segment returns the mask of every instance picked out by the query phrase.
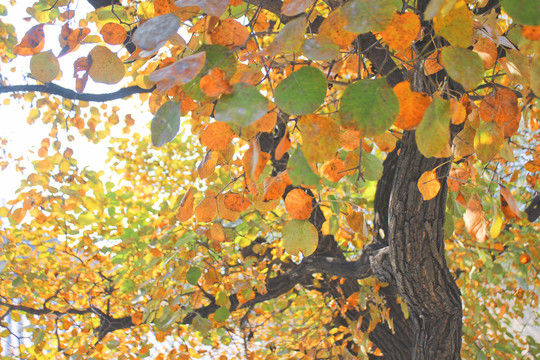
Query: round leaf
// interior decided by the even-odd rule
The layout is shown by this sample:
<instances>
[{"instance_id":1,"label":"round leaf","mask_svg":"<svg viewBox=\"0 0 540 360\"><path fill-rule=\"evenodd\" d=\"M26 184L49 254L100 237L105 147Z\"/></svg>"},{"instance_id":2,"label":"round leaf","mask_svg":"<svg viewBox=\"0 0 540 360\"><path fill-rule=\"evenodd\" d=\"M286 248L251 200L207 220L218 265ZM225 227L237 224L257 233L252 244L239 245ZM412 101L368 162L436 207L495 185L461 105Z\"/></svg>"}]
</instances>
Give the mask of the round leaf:
<instances>
[{"instance_id":1,"label":"round leaf","mask_svg":"<svg viewBox=\"0 0 540 360\"><path fill-rule=\"evenodd\" d=\"M282 230L284 247L287 252L294 255L298 255L301 251L304 256L309 256L316 250L318 243L318 235L317 230L314 225L307 220L291 220L284 225Z\"/></svg>"},{"instance_id":2,"label":"round leaf","mask_svg":"<svg viewBox=\"0 0 540 360\"><path fill-rule=\"evenodd\" d=\"M478 84L482 81L484 72L484 66L481 57L474 51L466 49L454 47L446 47L442 49L442 60L450 77L461 84L467 92L476 88Z\"/></svg>"},{"instance_id":3,"label":"round leaf","mask_svg":"<svg viewBox=\"0 0 540 360\"><path fill-rule=\"evenodd\" d=\"M540 25L540 3L536 0L501 0L500 2L504 10L516 21L521 24L535 26Z\"/></svg>"},{"instance_id":4,"label":"round leaf","mask_svg":"<svg viewBox=\"0 0 540 360\"><path fill-rule=\"evenodd\" d=\"M297 115L310 114L314 112L323 102L327 91L327 82L325 77L321 70L313 67L304 67L289 76L280 83L275 90L275 102L285 113Z\"/></svg>"},{"instance_id":5,"label":"round leaf","mask_svg":"<svg viewBox=\"0 0 540 360\"><path fill-rule=\"evenodd\" d=\"M342 7L341 12L347 20L347 23L344 28L348 31L359 33L364 33L372 31L377 32L383 31L391 24L396 8L394 0L352 0Z\"/></svg>"},{"instance_id":6,"label":"round leaf","mask_svg":"<svg viewBox=\"0 0 540 360\"><path fill-rule=\"evenodd\" d=\"M222 96L215 108L215 118L220 121L233 123L243 127L248 126L266 114L268 107L267 99L254 87L243 83L238 83L234 85L234 91L232 94Z\"/></svg>"},{"instance_id":7,"label":"round leaf","mask_svg":"<svg viewBox=\"0 0 540 360\"><path fill-rule=\"evenodd\" d=\"M174 139L179 130L180 120L180 103L174 100L170 100L160 106L151 122L151 132L152 144L157 147L160 147Z\"/></svg>"},{"instance_id":8,"label":"round leaf","mask_svg":"<svg viewBox=\"0 0 540 360\"><path fill-rule=\"evenodd\" d=\"M339 111L343 126L347 128L355 128L362 131L364 137L372 137L384 133L394 122L399 112L399 101L393 90L387 83L385 78L371 80L361 80L348 86L341 99Z\"/></svg>"},{"instance_id":9,"label":"round leaf","mask_svg":"<svg viewBox=\"0 0 540 360\"><path fill-rule=\"evenodd\" d=\"M115 53L111 52L107 47L101 46L96 46L90 51L89 56L91 59L91 65L88 73L91 78L96 82L108 84L115 84L122 80L125 74L125 70L124 65Z\"/></svg>"},{"instance_id":10,"label":"round leaf","mask_svg":"<svg viewBox=\"0 0 540 360\"><path fill-rule=\"evenodd\" d=\"M32 75L35 79L44 83L50 82L56 78L60 72L59 64L57 59L50 50L49 51L38 53L32 56L30 63L30 67Z\"/></svg>"},{"instance_id":11,"label":"round leaf","mask_svg":"<svg viewBox=\"0 0 540 360\"><path fill-rule=\"evenodd\" d=\"M339 46L328 37L323 35L319 35L319 36L307 39L303 42L302 49L303 54L307 57L312 60L321 61L330 61L339 57L340 57L340 50Z\"/></svg>"},{"instance_id":12,"label":"round leaf","mask_svg":"<svg viewBox=\"0 0 540 360\"><path fill-rule=\"evenodd\" d=\"M225 307L221 306L223 307L218 308L214 314L214 320L218 322L224 322L228 319L230 315L230 311Z\"/></svg>"}]
</instances>

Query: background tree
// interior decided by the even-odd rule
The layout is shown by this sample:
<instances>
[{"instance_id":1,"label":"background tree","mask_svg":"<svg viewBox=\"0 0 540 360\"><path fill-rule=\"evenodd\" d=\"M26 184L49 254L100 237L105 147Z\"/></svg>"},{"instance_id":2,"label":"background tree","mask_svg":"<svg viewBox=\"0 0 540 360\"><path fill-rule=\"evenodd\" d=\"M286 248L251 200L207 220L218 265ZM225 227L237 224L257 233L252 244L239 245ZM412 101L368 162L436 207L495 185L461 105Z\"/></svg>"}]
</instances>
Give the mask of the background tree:
<instances>
[{"instance_id":1,"label":"background tree","mask_svg":"<svg viewBox=\"0 0 540 360\"><path fill-rule=\"evenodd\" d=\"M30 57L28 83L12 85L4 75L0 91L30 103L28 122L40 120L51 128L43 139L31 172L12 201L0 209L2 245L0 296L2 337L19 337L18 347L4 349L22 358L196 358L371 358L402 359L514 358L539 355L539 346L529 329L537 329L539 177L538 121L540 9L536 1L394 0L223 0L87 1L95 9L86 13L71 1L41 0L27 8L34 26L17 40L14 26L1 20L1 60L15 65L22 56ZM109 174L79 167L75 155L80 138L110 143ZM148 137L131 131L136 121L119 103L109 107L106 102L125 97L143 103L153 114ZM85 93L88 82L126 85L114 93ZM72 65L63 63L69 53L75 53L73 90L57 84ZM6 319L28 324L24 333L14 333ZM2 167L19 166L5 150ZM46 34L54 26L61 27L58 43ZM512 321L526 318L530 320L519 328Z\"/></svg>"}]
</instances>

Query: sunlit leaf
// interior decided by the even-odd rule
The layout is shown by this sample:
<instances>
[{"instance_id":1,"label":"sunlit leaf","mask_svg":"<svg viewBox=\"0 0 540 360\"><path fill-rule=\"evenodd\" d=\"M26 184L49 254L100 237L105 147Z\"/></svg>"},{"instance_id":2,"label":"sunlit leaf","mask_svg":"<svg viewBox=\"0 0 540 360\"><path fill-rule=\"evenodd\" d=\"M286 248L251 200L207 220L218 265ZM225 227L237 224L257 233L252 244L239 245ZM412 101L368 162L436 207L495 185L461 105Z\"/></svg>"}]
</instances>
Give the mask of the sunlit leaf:
<instances>
[{"instance_id":1,"label":"sunlit leaf","mask_svg":"<svg viewBox=\"0 0 540 360\"><path fill-rule=\"evenodd\" d=\"M399 100L384 78L372 80L360 80L348 86L342 96L339 108L339 114L342 122L342 126L349 128L353 128L361 131L364 137L370 137L382 134L394 123L399 112Z\"/></svg>"},{"instance_id":2,"label":"sunlit leaf","mask_svg":"<svg viewBox=\"0 0 540 360\"><path fill-rule=\"evenodd\" d=\"M313 198L300 189L292 189L287 195L285 199L285 206L292 219L301 220L308 219L312 211L313 207L312 202L313 202Z\"/></svg>"},{"instance_id":3,"label":"sunlit leaf","mask_svg":"<svg viewBox=\"0 0 540 360\"><path fill-rule=\"evenodd\" d=\"M196 6L200 8L209 15L220 17L226 10L229 5L229 0L175 0L175 5L180 8L192 6Z\"/></svg>"},{"instance_id":4,"label":"sunlit leaf","mask_svg":"<svg viewBox=\"0 0 540 360\"><path fill-rule=\"evenodd\" d=\"M20 43L13 48L13 53L17 55L26 56L33 55L39 53L43 48L45 39L44 38L44 24L38 24L29 29L24 36Z\"/></svg>"},{"instance_id":5,"label":"sunlit leaf","mask_svg":"<svg viewBox=\"0 0 540 360\"><path fill-rule=\"evenodd\" d=\"M521 218L521 212L519 209L518 204L516 200L510 191L501 185L500 190L500 195L501 205L502 211L507 219Z\"/></svg>"},{"instance_id":6,"label":"sunlit leaf","mask_svg":"<svg viewBox=\"0 0 540 360\"><path fill-rule=\"evenodd\" d=\"M228 147L232 140L235 136L228 124L220 121L216 121L207 125L200 133L200 137L201 145L211 150L216 150L220 151L224 150Z\"/></svg>"},{"instance_id":7,"label":"sunlit leaf","mask_svg":"<svg viewBox=\"0 0 540 360\"><path fill-rule=\"evenodd\" d=\"M339 146L339 127L330 117L318 115L308 115L301 117L299 122L299 126L302 132L303 146L303 150L308 161L315 163L324 162L333 158Z\"/></svg>"},{"instance_id":8,"label":"sunlit leaf","mask_svg":"<svg viewBox=\"0 0 540 360\"><path fill-rule=\"evenodd\" d=\"M218 26L210 32L210 36L213 44L222 45L232 49L236 47L245 45L250 35L249 30L245 26L241 24L235 19L228 18L220 22Z\"/></svg>"},{"instance_id":9,"label":"sunlit leaf","mask_svg":"<svg viewBox=\"0 0 540 360\"><path fill-rule=\"evenodd\" d=\"M206 56L206 52L203 51L181 59L170 65L152 72L149 77L151 81L158 83L158 88L163 91L170 89L173 85L180 85L188 83L194 79L201 71L205 64Z\"/></svg>"},{"instance_id":10,"label":"sunlit leaf","mask_svg":"<svg viewBox=\"0 0 540 360\"><path fill-rule=\"evenodd\" d=\"M493 91L484 98L480 105L480 116L485 122L493 121L499 125L503 129L505 138L515 135L519 127L521 116L521 111L518 105L518 99L516 95L512 90L502 87L495 87Z\"/></svg>"},{"instance_id":11,"label":"sunlit leaf","mask_svg":"<svg viewBox=\"0 0 540 360\"><path fill-rule=\"evenodd\" d=\"M393 89L399 101L399 113L395 122L394 125L404 130L414 130L420 123L428 106L430 105L431 99L427 93L412 92L410 86L410 81L406 81L396 84Z\"/></svg>"},{"instance_id":12,"label":"sunlit leaf","mask_svg":"<svg viewBox=\"0 0 540 360\"><path fill-rule=\"evenodd\" d=\"M281 8L283 15L289 16L293 16L305 11L311 4L313 4L314 0L284 0L283 4Z\"/></svg>"},{"instance_id":13,"label":"sunlit leaf","mask_svg":"<svg viewBox=\"0 0 540 360\"><path fill-rule=\"evenodd\" d=\"M339 45L338 45L328 37L323 35L321 35L305 40L302 45L302 53L307 57L312 60L323 61L330 61L337 58L341 56Z\"/></svg>"},{"instance_id":14,"label":"sunlit leaf","mask_svg":"<svg viewBox=\"0 0 540 360\"><path fill-rule=\"evenodd\" d=\"M297 255L301 253L305 256L309 256L316 250L318 243L318 234L316 229L313 224L306 220L291 220L286 222L282 230L284 247L287 252L294 255Z\"/></svg>"},{"instance_id":15,"label":"sunlit leaf","mask_svg":"<svg viewBox=\"0 0 540 360\"><path fill-rule=\"evenodd\" d=\"M427 201L432 199L436 197L439 192L441 188L441 185L437 177L435 170L430 170L432 171L427 171L422 174L417 182L418 188L424 200Z\"/></svg>"},{"instance_id":16,"label":"sunlit leaf","mask_svg":"<svg viewBox=\"0 0 540 360\"><path fill-rule=\"evenodd\" d=\"M160 106L151 123L152 142L153 146L160 147L174 139L179 130L180 122L180 103L175 100L170 100Z\"/></svg>"},{"instance_id":17,"label":"sunlit leaf","mask_svg":"<svg viewBox=\"0 0 540 360\"><path fill-rule=\"evenodd\" d=\"M123 43L127 37L127 33L125 29L122 25L111 22L104 24L100 31L100 32L105 42L111 45L118 45Z\"/></svg>"},{"instance_id":18,"label":"sunlit leaf","mask_svg":"<svg viewBox=\"0 0 540 360\"><path fill-rule=\"evenodd\" d=\"M184 222L190 219L193 215L194 196L193 195L193 187L190 187L183 197L180 203L176 216L179 221Z\"/></svg>"},{"instance_id":19,"label":"sunlit leaf","mask_svg":"<svg viewBox=\"0 0 540 360\"><path fill-rule=\"evenodd\" d=\"M501 128L494 122L482 122L478 128L474 140L474 146L477 157L482 161L490 161L502 149L504 140L504 134Z\"/></svg>"},{"instance_id":20,"label":"sunlit leaf","mask_svg":"<svg viewBox=\"0 0 540 360\"><path fill-rule=\"evenodd\" d=\"M261 54L272 56L276 55L279 53L295 53L299 52L304 37L304 33L307 25L307 21L305 17L301 16L290 21L283 27L270 45Z\"/></svg>"},{"instance_id":21,"label":"sunlit leaf","mask_svg":"<svg viewBox=\"0 0 540 360\"><path fill-rule=\"evenodd\" d=\"M465 0L457 0L452 10L445 13L440 12L433 18L433 24L436 34L445 38L452 45L456 47L465 48L471 45L471 39L473 32L473 20Z\"/></svg>"},{"instance_id":22,"label":"sunlit leaf","mask_svg":"<svg viewBox=\"0 0 540 360\"><path fill-rule=\"evenodd\" d=\"M467 204L467 209L464 215L464 219L466 228L468 233L479 242L484 242L488 237L487 232L488 234L487 226L488 228L488 223L484 216L483 212L483 208L480 201L479 197L475 193L470 199Z\"/></svg>"}]
</instances>

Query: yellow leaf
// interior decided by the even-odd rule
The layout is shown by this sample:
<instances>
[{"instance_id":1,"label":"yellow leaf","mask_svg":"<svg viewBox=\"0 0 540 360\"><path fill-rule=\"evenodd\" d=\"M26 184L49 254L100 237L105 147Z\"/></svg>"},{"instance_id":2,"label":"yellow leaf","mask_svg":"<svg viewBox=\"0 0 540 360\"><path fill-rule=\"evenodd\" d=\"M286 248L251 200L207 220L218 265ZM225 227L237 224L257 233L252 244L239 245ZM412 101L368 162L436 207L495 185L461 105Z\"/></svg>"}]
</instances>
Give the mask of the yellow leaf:
<instances>
[{"instance_id":1,"label":"yellow leaf","mask_svg":"<svg viewBox=\"0 0 540 360\"><path fill-rule=\"evenodd\" d=\"M427 171L422 174L417 183L419 191L420 191L424 200L427 201L433 199L439 192L441 188L440 182L437 178L436 171L432 169L431 171Z\"/></svg>"}]
</instances>

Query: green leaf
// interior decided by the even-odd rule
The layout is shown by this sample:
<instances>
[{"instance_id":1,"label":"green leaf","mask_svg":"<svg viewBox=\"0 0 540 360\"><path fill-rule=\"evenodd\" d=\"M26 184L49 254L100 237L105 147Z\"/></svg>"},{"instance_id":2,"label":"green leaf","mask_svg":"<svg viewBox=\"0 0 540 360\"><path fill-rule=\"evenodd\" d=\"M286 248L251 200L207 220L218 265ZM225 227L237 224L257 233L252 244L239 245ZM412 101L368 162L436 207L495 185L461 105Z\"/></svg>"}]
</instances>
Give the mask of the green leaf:
<instances>
[{"instance_id":1,"label":"green leaf","mask_svg":"<svg viewBox=\"0 0 540 360\"><path fill-rule=\"evenodd\" d=\"M372 137L383 133L394 123L399 111L399 102L397 97L384 78L372 80L361 80L348 86L343 94L340 103L339 112L342 122L342 126L349 128L355 128L363 132L363 137Z\"/></svg>"},{"instance_id":2,"label":"green leaf","mask_svg":"<svg viewBox=\"0 0 540 360\"><path fill-rule=\"evenodd\" d=\"M526 25L535 26L540 25L540 2L537 0L501 0L500 2L503 8L508 14L512 19L521 24Z\"/></svg>"},{"instance_id":3,"label":"green leaf","mask_svg":"<svg viewBox=\"0 0 540 360\"><path fill-rule=\"evenodd\" d=\"M136 285L134 281L129 278L123 278L120 283L119 285L120 289L121 292L125 293L129 293L135 290L136 289Z\"/></svg>"},{"instance_id":4,"label":"green leaf","mask_svg":"<svg viewBox=\"0 0 540 360\"><path fill-rule=\"evenodd\" d=\"M344 28L345 30L357 33L364 33L372 31L376 32L380 32L386 29L391 24L396 8L396 2L393 0L351 0L341 8L341 12L347 20L347 23Z\"/></svg>"},{"instance_id":5,"label":"green leaf","mask_svg":"<svg viewBox=\"0 0 540 360\"><path fill-rule=\"evenodd\" d=\"M315 174L304 155L300 148L297 148L289 160L288 165L288 169L289 177L291 181L294 186L302 185L315 185L319 184L319 176Z\"/></svg>"},{"instance_id":6,"label":"green leaf","mask_svg":"<svg viewBox=\"0 0 540 360\"><path fill-rule=\"evenodd\" d=\"M470 91L476 88L483 79L484 69L482 60L478 54L471 50L455 47L444 47L442 50L442 59L449 76L454 80L460 83L466 91Z\"/></svg>"},{"instance_id":7,"label":"green leaf","mask_svg":"<svg viewBox=\"0 0 540 360\"><path fill-rule=\"evenodd\" d=\"M383 165L380 159L378 159L375 155L369 154L371 153L362 152L362 161L361 168L365 181L376 181L380 179L382 175L383 171Z\"/></svg>"},{"instance_id":8,"label":"green leaf","mask_svg":"<svg viewBox=\"0 0 540 360\"><path fill-rule=\"evenodd\" d=\"M480 160L485 162L491 160L502 149L504 141L504 132L495 122L489 121L491 122L482 122L476 132L474 140L474 146L476 155Z\"/></svg>"},{"instance_id":9,"label":"green leaf","mask_svg":"<svg viewBox=\"0 0 540 360\"><path fill-rule=\"evenodd\" d=\"M195 286L196 284L197 286L198 281L202 274L202 272L200 268L198 267L190 267L190 268L187 273L186 276L188 283Z\"/></svg>"},{"instance_id":10,"label":"green leaf","mask_svg":"<svg viewBox=\"0 0 540 360\"><path fill-rule=\"evenodd\" d=\"M284 248L289 254L298 255L301 251L304 256L309 256L316 250L318 243L318 232L314 225L307 220L289 220L283 227L282 231L283 237Z\"/></svg>"},{"instance_id":11,"label":"green leaf","mask_svg":"<svg viewBox=\"0 0 540 360\"><path fill-rule=\"evenodd\" d=\"M230 315L230 311L225 307L222 306L216 310L214 316L214 320L218 322L224 322L228 319Z\"/></svg>"},{"instance_id":12,"label":"green leaf","mask_svg":"<svg viewBox=\"0 0 540 360\"><path fill-rule=\"evenodd\" d=\"M450 139L450 134L449 127L451 116L450 102L444 100L438 96L434 96L433 101L428 107L425 112L422 120L415 133L418 148L423 155L428 158L433 157L441 153L449 143Z\"/></svg>"},{"instance_id":13,"label":"green leaf","mask_svg":"<svg viewBox=\"0 0 540 360\"><path fill-rule=\"evenodd\" d=\"M234 85L234 91L232 94L222 96L215 108L215 118L219 121L221 121L235 124L242 127L248 126L266 114L268 107L268 101L255 87L242 83L238 83Z\"/></svg>"},{"instance_id":14,"label":"green leaf","mask_svg":"<svg viewBox=\"0 0 540 360\"><path fill-rule=\"evenodd\" d=\"M312 67L303 67L289 76L280 83L275 90L275 102L285 113L297 115L310 114L314 112L323 102L327 91L327 82L324 73L319 69Z\"/></svg>"},{"instance_id":15,"label":"green leaf","mask_svg":"<svg viewBox=\"0 0 540 360\"><path fill-rule=\"evenodd\" d=\"M151 122L151 137L153 146L160 147L174 139L179 130L180 122L180 103L175 100L170 100L160 106Z\"/></svg>"}]
</instances>

